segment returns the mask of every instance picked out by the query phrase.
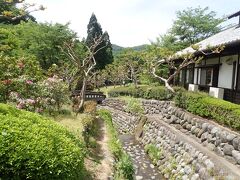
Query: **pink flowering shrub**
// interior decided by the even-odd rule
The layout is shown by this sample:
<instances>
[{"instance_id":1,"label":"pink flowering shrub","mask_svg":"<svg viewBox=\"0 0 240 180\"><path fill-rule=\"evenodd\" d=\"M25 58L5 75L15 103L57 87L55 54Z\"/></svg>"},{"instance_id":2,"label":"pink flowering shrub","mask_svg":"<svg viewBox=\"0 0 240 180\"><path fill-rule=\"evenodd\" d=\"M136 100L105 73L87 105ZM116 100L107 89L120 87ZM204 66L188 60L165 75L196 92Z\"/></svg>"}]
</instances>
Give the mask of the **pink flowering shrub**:
<instances>
[{"instance_id":1,"label":"pink flowering shrub","mask_svg":"<svg viewBox=\"0 0 240 180\"><path fill-rule=\"evenodd\" d=\"M63 105L64 104L69 102L69 95L68 85L61 79L56 76L53 76L39 83L39 85L41 88L41 93L43 98L44 98L43 100L49 111L55 111L55 110L59 111Z\"/></svg>"},{"instance_id":2,"label":"pink flowering shrub","mask_svg":"<svg viewBox=\"0 0 240 180\"><path fill-rule=\"evenodd\" d=\"M30 111L34 111L40 113L46 111L50 113L55 111L59 111L62 108L63 104L67 103L69 98L68 86L67 85L62 79L60 79L56 76L48 78L45 80L37 82L36 83L32 80L25 76L22 76L18 78L20 79L15 79L13 82L13 86L14 84L16 88L11 88L15 90L9 93L8 102L10 103L14 103L18 109L24 109Z\"/></svg>"}]
</instances>

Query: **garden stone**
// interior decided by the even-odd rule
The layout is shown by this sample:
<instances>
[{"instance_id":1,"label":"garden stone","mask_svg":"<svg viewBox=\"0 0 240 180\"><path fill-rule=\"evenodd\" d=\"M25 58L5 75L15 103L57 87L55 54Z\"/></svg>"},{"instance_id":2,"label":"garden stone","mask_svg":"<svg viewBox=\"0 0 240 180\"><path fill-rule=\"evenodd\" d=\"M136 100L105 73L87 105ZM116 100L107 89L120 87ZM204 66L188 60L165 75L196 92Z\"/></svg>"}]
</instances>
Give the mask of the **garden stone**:
<instances>
[{"instance_id":1,"label":"garden stone","mask_svg":"<svg viewBox=\"0 0 240 180\"><path fill-rule=\"evenodd\" d=\"M211 133L213 136L214 138L216 135L216 134L219 130L219 128L215 127L213 127L211 131Z\"/></svg>"},{"instance_id":2,"label":"garden stone","mask_svg":"<svg viewBox=\"0 0 240 180\"><path fill-rule=\"evenodd\" d=\"M206 169L202 167L199 171L199 175L201 179L208 179L208 173Z\"/></svg>"},{"instance_id":3,"label":"garden stone","mask_svg":"<svg viewBox=\"0 0 240 180\"><path fill-rule=\"evenodd\" d=\"M199 174L194 174L191 178L191 180L199 180L200 178L199 179Z\"/></svg>"},{"instance_id":4,"label":"garden stone","mask_svg":"<svg viewBox=\"0 0 240 180\"><path fill-rule=\"evenodd\" d=\"M240 164L240 152L235 150L233 150L232 153L232 155L237 163L238 164Z\"/></svg>"},{"instance_id":5,"label":"garden stone","mask_svg":"<svg viewBox=\"0 0 240 180\"><path fill-rule=\"evenodd\" d=\"M201 142L205 141L206 139L207 141L208 133L209 132L206 132L202 134L201 137Z\"/></svg>"},{"instance_id":6,"label":"garden stone","mask_svg":"<svg viewBox=\"0 0 240 180\"><path fill-rule=\"evenodd\" d=\"M201 136L204 132L204 130L202 128L197 135L198 138L202 137Z\"/></svg>"},{"instance_id":7,"label":"garden stone","mask_svg":"<svg viewBox=\"0 0 240 180\"><path fill-rule=\"evenodd\" d=\"M205 164L208 171L209 171L214 168L214 163L210 160L208 159L204 161L204 165Z\"/></svg>"},{"instance_id":8,"label":"garden stone","mask_svg":"<svg viewBox=\"0 0 240 180\"><path fill-rule=\"evenodd\" d=\"M182 180L189 180L188 176L187 175L183 175L182 178Z\"/></svg>"},{"instance_id":9,"label":"garden stone","mask_svg":"<svg viewBox=\"0 0 240 180\"><path fill-rule=\"evenodd\" d=\"M207 129L210 134L211 132L214 127L214 125L210 124L209 124Z\"/></svg>"},{"instance_id":10,"label":"garden stone","mask_svg":"<svg viewBox=\"0 0 240 180\"><path fill-rule=\"evenodd\" d=\"M228 134L227 137L227 141L231 144L232 144L232 140L237 136L233 134Z\"/></svg>"},{"instance_id":11,"label":"garden stone","mask_svg":"<svg viewBox=\"0 0 240 180\"><path fill-rule=\"evenodd\" d=\"M225 155L227 155L231 156L232 154L233 149L234 151L234 147L231 145L227 144L223 147L223 151Z\"/></svg>"},{"instance_id":12,"label":"garden stone","mask_svg":"<svg viewBox=\"0 0 240 180\"><path fill-rule=\"evenodd\" d=\"M190 132L191 130L192 135L193 134L195 129L196 129L196 126L192 126Z\"/></svg>"},{"instance_id":13,"label":"garden stone","mask_svg":"<svg viewBox=\"0 0 240 180\"><path fill-rule=\"evenodd\" d=\"M185 166L184 171L185 174L189 175L192 171L191 167L189 166Z\"/></svg>"},{"instance_id":14,"label":"garden stone","mask_svg":"<svg viewBox=\"0 0 240 180\"><path fill-rule=\"evenodd\" d=\"M142 180L144 178L141 176L136 176L136 180Z\"/></svg>"},{"instance_id":15,"label":"garden stone","mask_svg":"<svg viewBox=\"0 0 240 180\"><path fill-rule=\"evenodd\" d=\"M233 139L232 142L233 146L235 149L236 150L240 150L240 137L237 137Z\"/></svg>"},{"instance_id":16,"label":"garden stone","mask_svg":"<svg viewBox=\"0 0 240 180\"><path fill-rule=\"evenodd\" d=\"M221 134L220 132L220 138L222 143L226 143L227 141L227 134L224 130Z\"/></svg>"},{"instance_id":17,"label":"garden stone","mask_svg":"<svg viewBox=\"0 0 240 180\"><path fill-rule=\"evenodd\" d=\"M208 125L208 123L203 123L202 125L202 129L203 131L207 131Z\"/></svg>"},{"instance_id":18,"label":"garden stone","mask_svg":"<svg viewBox=\"0 0 240 180\"><path fill-rule=\"evenodd\" d=\"M192 127L191 123L190 125L189 123L186 127L186 129L190 131Z\"/></svg>"}]
</instances>

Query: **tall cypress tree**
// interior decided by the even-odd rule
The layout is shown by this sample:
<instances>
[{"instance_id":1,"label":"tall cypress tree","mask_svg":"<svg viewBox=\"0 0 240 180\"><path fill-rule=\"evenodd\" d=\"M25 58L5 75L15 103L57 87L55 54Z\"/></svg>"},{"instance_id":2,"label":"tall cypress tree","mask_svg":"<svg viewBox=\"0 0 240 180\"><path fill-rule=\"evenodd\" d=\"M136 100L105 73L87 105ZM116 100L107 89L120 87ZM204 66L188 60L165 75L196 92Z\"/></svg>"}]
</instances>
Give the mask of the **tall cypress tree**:
<instances>
[{"instance_id":1,"label":"tall cypress tree","mask_svg":"<svg viewBox=\"0 0 240 180\"><path fill-rule=\"evenodd\" d=\"M106 47L100 50L95 56L96 62L97 62L96 69L103 69L105 66L113 61L112 48L112 47L108 33L106 32L103 33L101 26L98 22L96 17L94 13L93 13L90 19L89 23L87 27L88 30L87 31L88 35L87 36L86 42L89 47L94 43L94 39L103 36L103 41L99 46L98 48L100 48L104 46L106 46Z\"/></svg>"}]
</instances>

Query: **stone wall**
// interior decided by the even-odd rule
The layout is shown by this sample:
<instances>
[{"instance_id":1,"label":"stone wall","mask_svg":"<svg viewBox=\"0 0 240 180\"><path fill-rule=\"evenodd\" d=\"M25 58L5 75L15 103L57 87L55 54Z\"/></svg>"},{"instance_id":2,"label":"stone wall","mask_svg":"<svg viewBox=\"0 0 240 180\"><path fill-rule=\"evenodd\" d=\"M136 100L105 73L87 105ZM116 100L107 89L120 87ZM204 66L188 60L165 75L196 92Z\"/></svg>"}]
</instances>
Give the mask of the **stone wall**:
<instances>
[{"instance_id":1,"label":"stone wall","mask_svg":"<svg viewBox=\"0 0 240 180\"><path fill-rule=\"evenodd\" d=\"M240 136L239 134L217 124L210 120L205 119L198 117L183 110L174 106L174 105L169 102L159 101L151 100L153 101L145 100L143 102L146 114L158 114L161 119L162 120L167 123L184 133L191 136L194 136L196 140L206 146L211 150L217 153L218 155L223 156L234 164L240 164Z\"/></svg>"},{"instance_id":2,"label":"stone wall","mask_svg":"<svg viewBox=\"0 0 240 180\"><path fill-rule=\"evenodd\" d=\"M166 179L177 179L175 178L184 179L209 179L219 177L224 177L229 176L223 171L219 171L215 166L215 165L207 155L193 147L190 143L184 141L176 134L169 130L163 125L157 121L147 121L144 127L144 133L140 141L145 147L148 144L152 144L161 150L162 155L160 159L156 163L160 171Z\"/></svg>"},{"instance_id":3,"label":"stone wall","mask_svg":"<svg viewBox=\"0 0 240 180\"><path fill-rule=\"evenodd\" d=\"M240 179L240 136L239 134L217 124L212 121L193 115L181 109L174 106L171 102L151 100L142 100L146 116L148 118L142 130L141 136L139 140L143 147L150 144L158 148L161 153L161 157L155 163L161 173L168 179L172 178L175 179ZM137 126L139 119L124 111L125 102L114 99L107 99L104 103L112 112L113 116L113 120L120 132L129 133L134 133L134 130Z\"/></svg>"}]
</instances>

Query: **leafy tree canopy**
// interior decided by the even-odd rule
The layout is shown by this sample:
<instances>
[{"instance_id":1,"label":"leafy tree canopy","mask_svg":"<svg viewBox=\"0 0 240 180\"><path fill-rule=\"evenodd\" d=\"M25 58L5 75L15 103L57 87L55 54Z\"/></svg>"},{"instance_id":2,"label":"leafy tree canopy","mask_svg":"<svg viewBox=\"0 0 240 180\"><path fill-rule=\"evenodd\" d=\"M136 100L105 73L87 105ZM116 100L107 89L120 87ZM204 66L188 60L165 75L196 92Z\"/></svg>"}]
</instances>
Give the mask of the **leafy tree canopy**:
<instances>
[{"instance_id":1,"label":"leafy tree canopy","mask_svg":"<svg viewBox=\"0 0 240 180\"><path fill-rule=\"evenodd\" d=\"M18 24L22 21L28 21L30 20L35 21L35 18L29 14L32 12L40 10L44 10L44 7L42 6L36 7L35 4L25 3L24 0L0 0L0 23L9 24Z\"/></svg>"},{"instance_id":2,"label":"leafy tree canopy","mask_svg":"<svg viewBox=\"0 0 240 180\"><path fill-rule=\"evenodd\" d=\"M22 23L18 25L14 26L14 28L10 25L4 25L0 26L0 48L6 55L20 57L28 55L35 56L37 60L40 64L42 68L46 70L53 64L59 64L66 59L65 55L62 51L60 47L64 42L69 41L77 35L69 29L67 23L66 25L56 24L40 23L28 22L26 23Z\"/></svg>"},{"instance_id":3,"label":"leafy tree canopy","mask_svg":"<svg viewBox=\"0 0 240 180\"><path fill-rule=\"evenodd\" d=\"M216 12L212 11L211 10L210 12L208 7L203 8L199 7L195 8L188 8L185 10L181 11L177 11L177 18L174 22L172 27L170 29L165 35L161 36L157 39L157 43L162 47L165 47L174 52L175 52L196 43L210 36L215 34L221 30L221 27L218 25L224 21L224 18L217 18L216 16Z\"/></svg>"}]
</instances>

